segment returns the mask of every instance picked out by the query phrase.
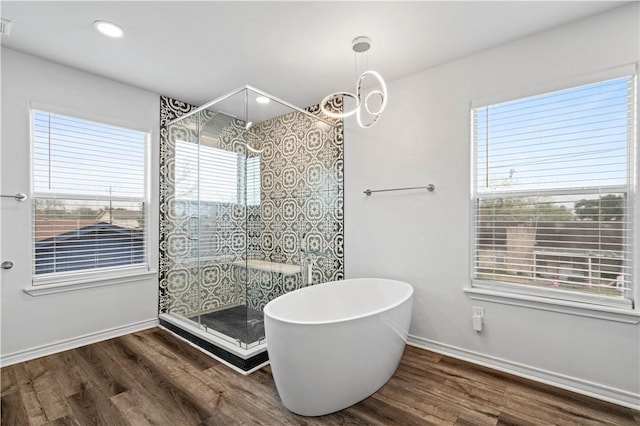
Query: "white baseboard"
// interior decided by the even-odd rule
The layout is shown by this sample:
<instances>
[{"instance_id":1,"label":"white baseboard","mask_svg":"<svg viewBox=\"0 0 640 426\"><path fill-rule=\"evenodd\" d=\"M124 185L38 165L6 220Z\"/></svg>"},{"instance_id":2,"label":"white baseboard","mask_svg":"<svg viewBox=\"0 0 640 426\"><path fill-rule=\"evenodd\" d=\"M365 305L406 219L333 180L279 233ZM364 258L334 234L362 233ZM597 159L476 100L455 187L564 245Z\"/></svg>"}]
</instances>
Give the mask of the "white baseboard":
<instances>
[{"instance_id":1,"label":"white baseboard","mask_svg":"<svg viewBox=\"0 0 640 426\"><path fill-rule=\"evenodd\" d=\"M109 329L51 343L24 350L23 350L0 356L0 366L3 367L45 356L68 350L131 333L155 327L159 324L158 318L154 318L116 327Z\"/></svg>"},{"instance_id":2,"label":"white baseboard","mask_svg":"<svg viewBox=\"0 0 640 426\"><path fill-rule=\"evenodd\" d=\"M543 383L602 400L640 411L640 394L637 394L597 383L573 377L496 357L454 346L411 335L409 335L407 343L412 346L438 353L511 374L517 376Z\"/></svg>"}]
</instances>

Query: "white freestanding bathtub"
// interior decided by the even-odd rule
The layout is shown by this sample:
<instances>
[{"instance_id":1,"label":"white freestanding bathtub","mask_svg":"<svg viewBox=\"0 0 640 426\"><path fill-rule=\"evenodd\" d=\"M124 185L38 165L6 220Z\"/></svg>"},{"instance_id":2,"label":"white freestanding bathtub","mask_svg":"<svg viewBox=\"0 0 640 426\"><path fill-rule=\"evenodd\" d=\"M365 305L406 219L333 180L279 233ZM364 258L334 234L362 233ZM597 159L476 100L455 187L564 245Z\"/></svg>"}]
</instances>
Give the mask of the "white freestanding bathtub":
<instances>
[{"instance_id":1,"label":"white freestanding bathtub","mask_svg":"<svg viewBox=\"0 0 640 426\"><path fill-rule=\"evenodd\" d=\"M267 347L273 375L278 392L284 405L293 412L305 416L318 416L341 410L362 400L372 394L387 382L397 368L405 347L411 318L413 287L406 283L392 280L368 278L331 282L300 289L276 298L265 306L264 310Z\"/></svg>"}]
</instances>

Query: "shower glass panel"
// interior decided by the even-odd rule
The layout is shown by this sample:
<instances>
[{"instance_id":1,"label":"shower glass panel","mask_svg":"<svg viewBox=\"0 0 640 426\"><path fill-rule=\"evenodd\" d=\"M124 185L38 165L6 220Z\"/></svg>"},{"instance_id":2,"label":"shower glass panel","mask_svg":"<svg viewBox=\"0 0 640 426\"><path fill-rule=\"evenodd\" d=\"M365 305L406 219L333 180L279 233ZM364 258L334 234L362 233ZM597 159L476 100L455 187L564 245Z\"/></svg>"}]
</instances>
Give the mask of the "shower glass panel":
<instances>
[{"instance_id":1,"label":"shower glass panel","mask_svg":"<svg viewBox=\"0 0 640 426\"><path fill-rule=\"evenodd\" d=\"M167 126L166 149L174 150L162 173L167 185L162 189L171 192L161 214L169 216L166 244L167 280L167 313L176 315L212 335L246 349L264 341L263 307L272 299L286 292L308 285L342 278L342 128L249 87L245 87L195 110Z\"/></svg>"},{"instance_id":2,"label":"shower glass panel","mask_svg":"<svg viewBox=\"0 0 640 426\"><path fill-rule=\"evenodd\" d=\"M165 242L170 257L171 267L167 275L168 312L187 317L198 314L201 306L199 251L199 168L199 139L200 127L198 116L193 115L167 127L169 142L168 146L173 152L169 154L175 161L164 166L169 169L164 183L172 189L173 195L165 207L171 226L168 238Z\"/></svg>"}]
</instances>

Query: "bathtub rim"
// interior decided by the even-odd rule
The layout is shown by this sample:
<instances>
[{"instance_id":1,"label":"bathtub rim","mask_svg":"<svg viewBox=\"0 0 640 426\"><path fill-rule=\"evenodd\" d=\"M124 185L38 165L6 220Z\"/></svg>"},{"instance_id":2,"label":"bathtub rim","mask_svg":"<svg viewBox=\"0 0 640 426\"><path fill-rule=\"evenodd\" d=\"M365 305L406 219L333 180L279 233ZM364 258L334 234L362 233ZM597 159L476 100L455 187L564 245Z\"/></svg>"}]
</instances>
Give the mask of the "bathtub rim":
<instances>
[{"instance_id":1,"label":"bathtub rim","mask_svg":"<svg viewBox=\"0 0 640 426\"><path fill-rule=\"evenodd\" d=\"M366 277L364 278L353 278L349 279L332 281L302 288L284 294L269 302L263 309L264 316L282 323L295 325L316 326L336 324L367 318L389 311L403 304L412 298L414 293L414 287L410 284L406 282L398 280L383 278ZM368 280L379 280L398 283L408 287L409 291L398 301L379 309L367 312L363 314L344 317L337 319L321 321L298 321L287 319L272 313L270 305L282 297L286 297L291 295L297 291L312 288L319 286L341 283L348 281L365 281Z\"/></svg>"}]
</instances>

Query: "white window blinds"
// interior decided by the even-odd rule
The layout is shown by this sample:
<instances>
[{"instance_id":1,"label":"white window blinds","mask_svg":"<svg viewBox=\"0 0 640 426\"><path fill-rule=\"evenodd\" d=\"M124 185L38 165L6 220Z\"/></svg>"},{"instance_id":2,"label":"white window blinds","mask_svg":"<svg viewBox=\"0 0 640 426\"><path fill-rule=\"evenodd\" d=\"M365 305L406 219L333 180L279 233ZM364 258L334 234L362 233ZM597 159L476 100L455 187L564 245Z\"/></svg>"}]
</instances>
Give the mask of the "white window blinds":
<instances>
[{"instance_id":1,"label":"white window blinds","mask_svg":"<svg viewBox=\"0 0 640 426\"><path fill-rule=\"evenodd\" d=\"M194 201L239 204L243 203L244 199L240 183L246 180L246 205L254 206L260 204L260 156L246 158L246 176L240 176L243 170L240 166L240 162L243 157L235 152L189 142L177 140L175 150L175 165L176 199L184 201Z\"/></svg>"},{"instance_id":2,"label":"white window blinds","mask_svg":"<svg viewBox=\"0 0 640 426\"><path fill-rule=\"evenodd\" d=\"M260 158L261 157L257 156L247 158L247 170L246 174L247 178L247 192L246 197L248 206L260 206L260 187L261 183L260 178Z\"/></svg>"},{"instance_id":3,"label":"white window blinds","mask_svg":"<svg viewBox=\"0 0 640 426\"><path fill-rule=\"evenodd\" d=\"M475 178L473 222L474 228L473 285L497 287L560 298L575 299L597 303L629 306L632 293L632 236L631 189L634 110L634 78L631 76L473 109L473 129Z\"/></svg>"},{"instance_id":4,"label":"white window blinds","mask_svg":"<svg viewBox=\"0 0 640 426\"><path fill-rule=\"evenodd\" d=\"M175 167L176 199L193 201L231 203L238 203L238 154L234 152L189 142L178 140L175 147Z\"/></svg>"},{"instance_id":5,"label":"white window blinds","mask_svg":"<svg viewBox=\"0 0 640 426\"><path fill-rule=\"evenodd\" d=\"M145 227L146 189L145 173L147 133L37 110L32 110L33 196L33 274L37 275L84 272L104 268L146 266L146 231Z\"/></svg>"}]
</instances>

